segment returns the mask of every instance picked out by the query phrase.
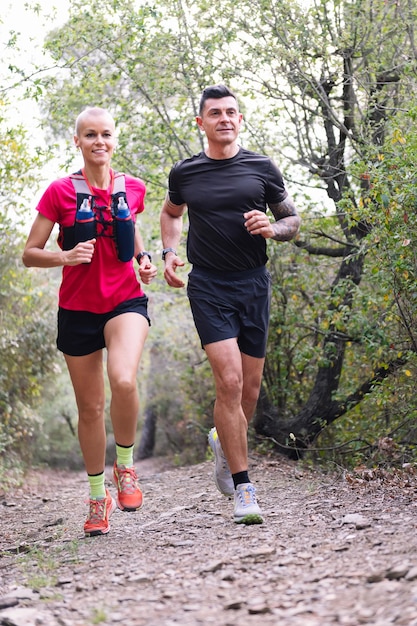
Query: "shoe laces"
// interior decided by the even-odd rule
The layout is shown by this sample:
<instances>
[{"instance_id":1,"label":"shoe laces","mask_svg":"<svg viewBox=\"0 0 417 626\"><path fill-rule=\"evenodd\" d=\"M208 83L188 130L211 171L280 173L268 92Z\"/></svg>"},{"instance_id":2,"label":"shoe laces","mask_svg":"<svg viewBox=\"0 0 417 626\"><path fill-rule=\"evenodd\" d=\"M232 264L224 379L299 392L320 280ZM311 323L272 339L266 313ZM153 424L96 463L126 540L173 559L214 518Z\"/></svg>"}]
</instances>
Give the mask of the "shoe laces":
<instances>
[{"instance_id":1,"label":"shoe laces","mask_svg":"<svg viewBox=\"0 0 417 626\"><path fill-rule=\"evenodd\" d=\"M105 517L106 509L106 498L102 499L94 500L90 499L89 504L89 512L88 521L93 524L97 524L103 521Z\"/></svg>"},{"instance_id":2,"label":"shoe laces","mask_svg":"<svg viewBox=\"0 0 417 626\"><path fill-rule=\"evenodd\" d=\"M128 494L133 494L138 488L137 482L138 478L135 470L136 469L122 466L117 466L116 472L117 470L118 483L119 491Z\"/></svg>"},{"instance_id":3,"label":"shoe laces","mask_svg":"<svg viewBox=\"0 0 417 626\"><path fill-rule=\"evenodd\" d=\"M244 507L250 506L256 504L255 490L254 486L250 484L242 489L237 489L237 494L239 499L241 503Z\"/></svg>"}]
</instances>

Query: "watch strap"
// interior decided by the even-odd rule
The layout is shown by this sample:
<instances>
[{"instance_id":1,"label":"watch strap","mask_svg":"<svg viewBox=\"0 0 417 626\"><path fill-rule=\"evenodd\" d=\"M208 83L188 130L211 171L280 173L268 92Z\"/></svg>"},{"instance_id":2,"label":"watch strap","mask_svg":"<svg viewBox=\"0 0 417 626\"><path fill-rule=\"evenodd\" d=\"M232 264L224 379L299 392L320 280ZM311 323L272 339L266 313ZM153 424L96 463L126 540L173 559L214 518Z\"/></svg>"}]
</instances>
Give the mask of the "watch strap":
<instances>
[{"instance_id":1,"label":"watch strap","mask_svg":"<svg viewBox=\"0 0 417 626\"><path fill-rule=\"evenodd\" d=\"M177 253L176 250L171 247L167 247L162 250L162 260L165 260L166 255L168 252L172 252L176 257Z\"/></svg>"},{"instance_id":2,"label":"watch strap","mask_svg":"<svg viewBox=\"0 0 417 626\"><path fill-rule=\"evenodd\" d=\"M152 264L152 257L150 253L146 251L141 251L136 257L137 262L140 263L140 259L144 256L148 256L149 259Z\"/></svg>"}]
</instances>

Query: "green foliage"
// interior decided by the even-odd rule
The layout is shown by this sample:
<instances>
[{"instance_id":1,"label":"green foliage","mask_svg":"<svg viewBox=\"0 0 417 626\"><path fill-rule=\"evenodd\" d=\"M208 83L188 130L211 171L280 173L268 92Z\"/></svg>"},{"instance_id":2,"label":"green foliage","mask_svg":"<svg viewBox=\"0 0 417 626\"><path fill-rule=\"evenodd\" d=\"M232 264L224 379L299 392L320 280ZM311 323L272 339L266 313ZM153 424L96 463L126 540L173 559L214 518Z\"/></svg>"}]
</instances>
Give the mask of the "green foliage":
<instances>
[{"instance_id":1,"label":"green foliage","mask_svg":"<svg viewBox=\"0 0 417 626\"><path fill-rule=\"evenodd\" d=\"M75 540L69 543L65 542L61 546L55 547L52 545L48 547L42 546L42 548L35 545L26 550L18 557L17 562L23 578L31 589L41 592L46 587L52 588L56 586L57 580L57 574L60 564L64 558L66 562L79 563L78 550L78 544ZM62 529L60 526L54 534L57 538L62 535Z\"/></svg>"},{"instance_id":2,"label":"green foliage","mask_svg":"<svg viewBox=\"0 0 417 626\"><path fill-rule=\"evenodd\" d=\"M317 463L327 464L331 461L342 467L351 467L363 465L374 467L401 467L404 463L415 462L417 454L417 406L415 397L416 358L414 354L407 366L379 385L360 403L339 420L333 423L320 437L320 443L310 451L310 457Z\"/></svg>"},{"instance_id":3,"label":"green foliage","mask_svg":"<svg viewBox=\"0 0 417 626\"><path fill-rule=\"evenodd\" d=\"M358 174L366 175L366 179L370 181L369 188L357 212L361 218L372 225L372 237L369 242L369 252L376 260L372 280L383 284L387 299L396 305L392 307L391 320L402 330L397 340L397 349L410 349L415 351L417 347L417 338L415 332L417 304L415 288L417 275L417 245L415 234L417 225L416 210L417 203L416 182L417 171L416 166L417 144L413 127L415 116L415 109L411 110L392 121L385 144L366 164L362 162L357 165Z\"/></svg>"},{"instance_id":4,"label":"green foliage","mask_svg":"<svg viewBox=\"0 0 417 626\"><path fill-rule=\"evenodd\" d=\"M44 286L23 267L20 256L23 248L24 235L21 229L23 222L23 209L27 208L29 190L35 190L36 166L40 166L43 157L40 151L34 156L27 147L27 133L19 126L10 128L6 120L7 102L0 103L0 150L2 157L0 161L0 361L0 468L19 467L20 463L30 461L31 444L40 428L40 420L33 408L41 392L43 381L53 369L52 343L56 320L51 314L49 297L43 297Z\"/></svg>"},{"instance_id":5,"label":"green foliage","mask_svg":"<svg viewBox=\"0 0 417 626\"><path fill-rule=\"evenodd\" d=\"M42 383L48 379L54 368L56 322L51 307L49 299L43 296L41 288L31 284L31 280L16 254L18 250L14 236L10 246L4 246L0 258L0 307L2 321L0 335L0 465L11 466L29 462L32 457L31 446L41 428L41 421L36 412L35 408L42 390Z\"/></svg>"},{"instance_id":6,"label":"green foliage","mask_svg":"<svg viewBox=\"0 0 417 626\"><path fill-rule=\"evenodd\" d=\"M261 0L222 2L222 10L205 0L149 2L76 0L71 6L68 24L49 35L46 48L62 71L44 75L34 87L36 99L41 89L45 124L56 138L71 140L73 120L86 104L109 107L120 127L119 145L114 166L144 179L148 187L147 211L142 220L146 242L160 250L158 215L167 184L167 175L172 163L197 151L205 144L194 123L200 92L206 85L225 80L239 95L246 118L242 139L245 145L273 156L283 170L304 219L298 245L269 245L270 266L274 281L270 336L265 372L265 388L280 420L311 419L302 428L333 423L324 436L342 444L369 431L373 442L399 431L401 422L411 424L416 417L408 383L414 379L416 250L413 235L415 228L415 138L411 130L416 117L415 90L415 55L410 27L417 13L414 0L410 4L332 1L272 3ZM172 307L178 300L159 283L155 292L155 316L160 326L149 353L158 366L146 384L147 402L153 403L164 422L159 438L176 451L188 446L200 451L200 441L210 419L213 394L211 378L185 309ZM317 188L328 194L326 204L318 194Z\"/></svg>"},{"instance_id":7,"label":"green foliage","mask_svg":"<svg viewBox=\"0 0 417 626\"><path fill-rule=\"evenodd\" d=\"M157 416L157 432L155 454L160 455L166 454L175 456L178 463L194 463L204 458L207 442L206 435L212 424L213 383L205 355L201 348L193 323L187 298L183 292L172 291L167 294L160 290L162 286L154 283L151 297L152 305L151 314L153 321L146 348L148 364L142 413L151 408Z\"/></svg>"},{"instance_id":8,"label":"green foliage","mask_svg":"<svg viewBox=\"0 0 417 626\"><path fill-rule=\"evenodd\" d=\"M42 417L42 427L36 436L36 446L33 452L33 463L38 464L45 464L51 467L81 470L84 466L77 435L78 421L78 413L71 381L62 357L62 366L57 359L53 381L43 388L41 396L36 404L37 411Z\"/></svg>"},{"instance_id":9,"label":"green foliage","mask_svg":"<svg viewBox=\"0 0 417 626\"><path fill-rule=\"evenodd\" d=\"M326 434L326 441L355 440L356 460L401 462L416 458L416 436L417 406L415 398L416 362L416 280L417 276L416 211L416 171L417 145L414 129L416 110L412 107L390 121L384 144L369 153L366 161L358 161L353 168L353 174L365 187L362 201L349 213L352 221L362 220L370 226L371 232L366 242L368 301L362 302L362 311L374 315L374 324L371 329L364 324L364 337L369 346L365 354L368 363L373 367L387 365L394 356L404 359L404 365L382 384L376 386L371 395L351 411ZM381 449L380 442L384 442L393 439L393 447ZM352 371L352 363L348 362L347 372Z\"/></svg>"}]
</instances>

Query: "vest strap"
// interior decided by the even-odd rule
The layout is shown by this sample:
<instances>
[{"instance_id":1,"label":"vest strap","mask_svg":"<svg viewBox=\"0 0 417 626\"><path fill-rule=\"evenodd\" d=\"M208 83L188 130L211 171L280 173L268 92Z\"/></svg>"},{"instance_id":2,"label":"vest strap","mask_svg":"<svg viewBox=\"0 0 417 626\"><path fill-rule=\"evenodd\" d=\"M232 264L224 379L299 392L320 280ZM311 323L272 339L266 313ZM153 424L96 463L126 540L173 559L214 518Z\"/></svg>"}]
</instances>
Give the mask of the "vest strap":
<instances>
[{"instance_id":1,"label":"vest strap","mask_svg":"<svg viewBox=\"0 0 417 626\"><path fill-rule=\"evenodd\" d=\"M70 175L70 178L77 194L82 194L91 195L90 190L84 177L81 172L77 172ZM125 193L126 189L125 182L125 173L114 173L114 184L113 195L120 193Z\"/></svg>"}]
</instances>

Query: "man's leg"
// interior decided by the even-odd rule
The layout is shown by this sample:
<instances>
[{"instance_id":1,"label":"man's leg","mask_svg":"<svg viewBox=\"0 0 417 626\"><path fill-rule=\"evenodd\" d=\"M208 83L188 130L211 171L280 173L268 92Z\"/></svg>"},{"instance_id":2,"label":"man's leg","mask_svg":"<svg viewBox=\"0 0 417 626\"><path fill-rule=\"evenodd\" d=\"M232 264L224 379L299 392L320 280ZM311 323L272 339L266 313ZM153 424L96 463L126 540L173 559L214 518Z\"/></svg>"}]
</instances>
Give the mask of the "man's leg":
<instances>
[{"instance_id":1,"label":"man's leg","mask_svg":"<svg viewBox=\"0 0 417 626\"><path fill-rule=\"evenodd\" d=\"M263 520L262 514L256 500L255 489L250 482L248 474L248 459L247 436L248 423L255 410L263 364L263 359L242 358L236 339L229 339L223 341L207 344L205 348L214 375L216 390L216 398L214 410L214 421L218 435L232 475L234 486L234 519L235 523L252 524L261 524Z\"/></svg>"},{"instance_id":2,"label":"man's leg","mask_svg":"<svg viewBox=\"0 0 417 626\"><path fill-rule=\"evenodd\" d=\"M229 464L231 474L248 470L247 451L247 420L242 407L243 375L242 360L236 339L227 339L227 340L211 343L204 346L213 373L216 390L216 397L214 409L214 423L224 452Z\"/></svg>"},{"instance_id":3,"label":"man's leg","mask_svg":"<svg viewBox=\"0 0 417 626\"><path fill-rule=\"evenodd\" d=\"M265 358L256 358L240 353L235 338L223 341L209 344L204 347L213 372L216 389L216 400L214 410L214 421L223 449L228 460L231 473L247 470L248 465L247 456L247 427L254 414L258 400Z\"/></svg>"},{"instance_id":4,"label":"man's leg","mask_svg":"<svg viewBox=\"0 0 417 626\"><path fill-rule=\"evenodd\" d=\"M265 358L256 358L242 353L243 386L242 395L242 408L246 417L248 425L255 412L259 396L263 372L264 366Z\"/></svg>"}]
</instances>

